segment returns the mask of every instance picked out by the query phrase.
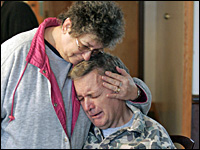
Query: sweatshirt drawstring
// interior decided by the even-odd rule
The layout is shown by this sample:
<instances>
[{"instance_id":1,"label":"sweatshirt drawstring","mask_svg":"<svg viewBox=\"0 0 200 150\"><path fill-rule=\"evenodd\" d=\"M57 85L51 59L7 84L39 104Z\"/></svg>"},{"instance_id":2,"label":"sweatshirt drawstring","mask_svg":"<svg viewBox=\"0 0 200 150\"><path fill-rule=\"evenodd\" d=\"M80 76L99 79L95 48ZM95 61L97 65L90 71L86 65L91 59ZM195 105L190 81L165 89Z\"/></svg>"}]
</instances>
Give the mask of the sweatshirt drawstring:
<instances>
[{"instance_id":1,"label":"sweatshirt drawstring","mask_svg":"<svg viewBox=\"0 0 200 150\"><path fill-rule=\"evenodd\" d=\"M20 82L25 71L28 64L28 62L27 62L24 69L22 74L18 82L16 87L15 88L13 95L12 104L11 113L10 117L9 115L10 121L8 122L10 122L16 118L13 116L13 112L14 100L15 93L18 86Z\"/></svg>"}]
</instances>

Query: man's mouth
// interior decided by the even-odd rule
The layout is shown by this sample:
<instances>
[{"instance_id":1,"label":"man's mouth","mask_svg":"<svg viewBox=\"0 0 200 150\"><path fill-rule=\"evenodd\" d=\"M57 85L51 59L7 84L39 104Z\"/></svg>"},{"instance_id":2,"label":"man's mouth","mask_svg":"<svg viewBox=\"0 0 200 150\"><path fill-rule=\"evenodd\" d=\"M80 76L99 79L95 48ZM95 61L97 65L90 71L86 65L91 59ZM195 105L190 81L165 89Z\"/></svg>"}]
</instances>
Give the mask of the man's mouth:
<instances>
[{"instance_id":1,"label":"man's mouth","mask_svg":"<svg viewBox=\"0 0 200 150\"><path fill-rule=\"evenodd\" d=\"M93 119L97 119L100 118L103 114L102 110L101 112L97 113L93 115L91 115L89 116Z\"/></svg>"}]
</instances>

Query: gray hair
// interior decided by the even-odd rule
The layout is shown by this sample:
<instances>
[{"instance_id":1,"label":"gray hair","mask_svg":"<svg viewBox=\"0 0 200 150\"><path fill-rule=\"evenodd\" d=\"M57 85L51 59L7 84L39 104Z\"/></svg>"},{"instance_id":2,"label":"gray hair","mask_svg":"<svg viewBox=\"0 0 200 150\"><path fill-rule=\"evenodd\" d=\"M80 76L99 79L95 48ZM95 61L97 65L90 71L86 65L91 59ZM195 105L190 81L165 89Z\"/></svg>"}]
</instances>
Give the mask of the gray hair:
<instances>
[{"instance_id":1,"label":"gray hair","mask_svg":"<svg viewBox=\"0 0 200 150\"><path fill-rule=\"evenodd\" d=\"M99 41L104 47L105 48L109 48L113 49L116 45L117 43L121 42L123 37L125 33L125 29L124 28L125 22L123 13L121 9L117 3L112 1L78 1L73 3L71 7L69 7L68 11L61 13L58 17L59 20L63 23L64 23L65 19L70 18L71 22L72 20L71 32L68 32L74 37L78 37L84 34L93 34L97 36L97 41Z\"/></svg>"},{"instance_id":2,"label":"gray hair","mask_svg":"<svg viewBox=\"0 0 200 150\"><path fill-rule=\"evenodd\" d=\"M87 74L96 69L97 69L99 74L103 75L105 72L106 71L110 71L114 73L121 74L116 70L116 66L123 69L128 73L129 73L128 69L127 68L124 64L120 59L120 58L104 52L105 53L98 53L97 55L91 56L90 60L86 61L85 60L74 66L70 72L69 71L68 77L69 77L74 80L78 78L82 77Z\"/></svg>"}]
</instances>

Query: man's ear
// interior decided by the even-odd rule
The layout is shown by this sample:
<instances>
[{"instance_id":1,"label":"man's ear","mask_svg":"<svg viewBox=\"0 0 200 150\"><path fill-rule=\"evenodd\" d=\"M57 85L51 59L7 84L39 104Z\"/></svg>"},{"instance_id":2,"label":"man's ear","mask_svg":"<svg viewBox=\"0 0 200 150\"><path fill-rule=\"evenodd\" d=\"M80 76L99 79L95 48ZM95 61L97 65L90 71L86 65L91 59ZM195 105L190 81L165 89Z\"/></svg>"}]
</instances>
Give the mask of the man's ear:
<instances>
[{"instance_id":1,"label":"man's ear","mask_svg":"<svg viewBox=\"0 0 200 150\"><path fill-rule=\"evenodd\" d=\"M64 34L68 32L68 34L71 30L71 26L72 24L70 18L67 18L64 22L62 26L62 30Z\"/></svg>"}]
</instances>

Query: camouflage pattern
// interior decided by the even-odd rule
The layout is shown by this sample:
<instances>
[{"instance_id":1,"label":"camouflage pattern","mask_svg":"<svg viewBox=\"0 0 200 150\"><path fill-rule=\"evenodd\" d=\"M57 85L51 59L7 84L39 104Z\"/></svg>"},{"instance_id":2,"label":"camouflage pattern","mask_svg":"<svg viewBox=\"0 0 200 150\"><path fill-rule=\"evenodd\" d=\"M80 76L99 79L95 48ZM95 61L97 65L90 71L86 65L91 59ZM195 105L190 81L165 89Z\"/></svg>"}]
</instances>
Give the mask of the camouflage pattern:
<instances>
[{"instance_id":1,"label":"camouflage pattern","mask_svg":"<svg viewBox=\"0 0 200 150\"><path fill-rule=\"evenodd\" d=\"M132 110L135 115L135 117L131 127L127 127L119 130L109 136L105 138L103 136L100 129L96 127L91 128L91 129L88 135L87 140L83 148L86 149L176 149L167 132L164 128L164 127L154 120L143 114L142 114L140 110L133 106L129 104L127 104L131 110Z\"/></svg>"}]
</instances>

